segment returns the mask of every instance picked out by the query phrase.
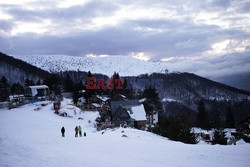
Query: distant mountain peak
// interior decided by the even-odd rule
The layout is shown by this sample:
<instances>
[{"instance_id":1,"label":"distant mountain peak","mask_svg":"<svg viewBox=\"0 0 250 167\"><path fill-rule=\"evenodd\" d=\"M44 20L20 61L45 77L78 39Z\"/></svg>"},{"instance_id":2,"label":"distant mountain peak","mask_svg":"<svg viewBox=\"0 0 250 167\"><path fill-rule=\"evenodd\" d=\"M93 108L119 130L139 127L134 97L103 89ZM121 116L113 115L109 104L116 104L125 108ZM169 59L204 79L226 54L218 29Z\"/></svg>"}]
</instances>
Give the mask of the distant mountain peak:
<instances>
[{"instance_id":1,"label":"distant mountain peak","mask_svg":"<svg viewBox=\"0 0 250 167\"><path fill-rule=\"evenodd\" d=\"M162 62L158 62L146 61L131 57L127 56L123 56L119 55L115 56L88 57L82 57L63 55L11 55L14 57L22 60L37 67L49 72L72 71L90 71L93 73L101 73L109 76L113 75L114 71L118 72L122 76L134 76L147 73L150 74L155 72L160 73L166 73L167 69L166 65Z\"/></svg>"}]
</instances>

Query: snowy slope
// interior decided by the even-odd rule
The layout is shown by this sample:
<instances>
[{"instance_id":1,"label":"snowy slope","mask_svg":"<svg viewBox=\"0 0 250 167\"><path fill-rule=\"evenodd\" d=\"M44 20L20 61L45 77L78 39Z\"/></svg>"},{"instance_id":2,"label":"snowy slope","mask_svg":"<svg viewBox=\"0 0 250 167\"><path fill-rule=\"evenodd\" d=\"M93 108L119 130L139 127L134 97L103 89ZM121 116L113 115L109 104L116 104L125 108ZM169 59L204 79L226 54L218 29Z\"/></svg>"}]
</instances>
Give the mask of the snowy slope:
<instances>
[{"instance_id":1,"label":"snowy slope","mask_svg":"<svg viewBox=\"0 0 250 167\"><path fill-rule=\"evenodd\" d=\"M250 152L250 144L226 146L217 145L213 146L204 144L196 145L189 145L178 142L174 142L151 133L132 129L127 129L119 128L111 130L96 132L92 121L99 115L95 112L81 112L77 108L67 104L71 102L64 100L61 111L66 112L74 118L61 117L53 113L52 109L52 102L41 102L48 105L42 107L40 103L29 104L12 110L0 109L0 166L17 167L38 167L73 166L98 167L102 166L117 167L130 167L134 166L141 167L154 166L154 167L177 166L204 166L236 166L240 167L248 166L250 162L249 156ZM74 137L74 126L82 125L83 131L87 132L87 137L77 138ZM60 132L62 125L66 130L66 137L62 138ZM80 116L84 120L77 120ZM128 137L121 137L124 135Z\"/></svg>"},{"instance_id":2,"label":"snowy slope","mask_svg":"<svg viewBox=\"0 0 250 167\"><path fill-rule=\"evenodd\" d=\"M14 57L22 60L35 66L47 71L52 72L57 72L70 70L77 71L77 70L84 71L89 71L89 70L93 73L100 73L105 74L109 76L113 75L114 71L118 72L122 76L134 76L142 74L157 72L161 73L164 72L167 68L165 64L160 62L145 61L130 57L126 56L119 56L97 57L81 57L61 55L27 55L23 56L19 55L11 55Z\"/></svg>"}]
</instances>

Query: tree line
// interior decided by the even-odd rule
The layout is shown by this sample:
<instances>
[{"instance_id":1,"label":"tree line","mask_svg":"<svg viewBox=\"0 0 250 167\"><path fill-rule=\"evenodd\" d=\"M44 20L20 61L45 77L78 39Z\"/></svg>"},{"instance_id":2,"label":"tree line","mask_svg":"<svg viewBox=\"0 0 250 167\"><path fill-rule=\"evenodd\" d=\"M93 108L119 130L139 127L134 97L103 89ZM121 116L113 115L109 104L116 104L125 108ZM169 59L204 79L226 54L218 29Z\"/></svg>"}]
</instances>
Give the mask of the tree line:
<instances>
[{"instance_id":1,"label":"tree line","mask_svg":"<svg viewBox=\"0 0 250 167\"><path fill-rule=\"evenodd\" d=\"M172 140L184 142L193 144L197 143L197 136L193 132L191 128L194 127L199 127L208 130L212 128L215 128L213 144L225 144L225 134L222 129L227 128L235 128L235 118L231 107L229 105L227 108L226 119L223 119L222 114L218 109L218 107L214 106L209 110L207 110L204 101L200 100L197 104L197 114L195 122L189 115L171 116L165 116L161 101L159 97L159 92L155 89L150 87L143 90L123 89L118 90L114 88L115 89L110 90L104 89L86 89L86 82L80 81L74 81L72 77L68 74L63 77L56 74L51 74L42 81L38 80L35 84L32 80L26 79L24 85L17 83L10 85L7 80L4 76L1 77L0 82L0 101L7 101L10 94L25 94L25 88L32 85L37 85L44 84L49 86L51 92L57 95L63 92L72 92L73 102L76 104L80 96L84 96L86 100L93 95L110 95L111 99L119 95L125 95L129 99L140 99L145 98L145 101L143 102L146 112L158 111L159 115L159 122L157 126L148 130L158 134L167 137ZM111 78L116 79L120 79L119 73L115 73ZM89 70L86 77L91 77L93 76ZM123 87L126 88L127 84L126 79L123 84ZM81 92L83 89L85 92L83 95Z\"/></svg>"}]
</instances>

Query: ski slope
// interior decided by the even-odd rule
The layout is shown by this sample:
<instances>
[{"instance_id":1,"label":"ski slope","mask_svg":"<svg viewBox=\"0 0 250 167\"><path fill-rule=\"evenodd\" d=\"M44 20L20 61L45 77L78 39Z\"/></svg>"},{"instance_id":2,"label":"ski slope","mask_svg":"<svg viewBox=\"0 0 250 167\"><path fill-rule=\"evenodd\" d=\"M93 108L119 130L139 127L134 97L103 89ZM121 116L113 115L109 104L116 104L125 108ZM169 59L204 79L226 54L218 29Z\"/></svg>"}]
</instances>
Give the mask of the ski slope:
<instances>
[{"instance_id":1,"label":"ski slope","mask_svg":"<svg viewBox=\"0 0 250 167\"><path fill-rule=\"evenodd\" d=\"M118 56L96 57L81 57L77 56L59 55L11 55L16 58L24 61L30 64L49 72L72 71L86 71L86 72L90 71L93 73L101 73L105 75L112 76L114 72L118 72L122 76L135 76L148 73L149 74L154 73L152 72L164 73L167 68L166 64L162 62L158 62L146 61L127 56Z\"/></svg>"},{"instance_id":2,"label":"ski slope","mask_svg":"<svg viewBox=\"0 0 250 167\"><path fill-rule=\"evenodd\" d=\"M69 105L70 101L65 99L62 103L62 107L61 111L67 112L73 118L61 117L53 113L52 107L52 103L48 101L25 105L19 108L9 110L5 109L0 109L0 166L13 167L54 167L58 166L63 167L74 167L78 166L91 167L98 167L102 166L115 167L130 167L134 166L141 167L152 167L180 166L191 167L195 166L210 167L231 167L245 167L249 166L250 162L249 156L250 152L250 144L239 144L230 146L210 145L204 144L190 145L172 141L148 132L126 128L118 128L111 130L96 132L94 125L94 119L98 116L98 112L82 112L76 107ZM74 127L81 125L83 132L87 132L87 137L74 138ZM66 137L62 139L60 130L63 125L66 130ZM84 120L78 120L79 116ZM128 137L121 137L124 135Z\"/></svg>"}]
</instances>

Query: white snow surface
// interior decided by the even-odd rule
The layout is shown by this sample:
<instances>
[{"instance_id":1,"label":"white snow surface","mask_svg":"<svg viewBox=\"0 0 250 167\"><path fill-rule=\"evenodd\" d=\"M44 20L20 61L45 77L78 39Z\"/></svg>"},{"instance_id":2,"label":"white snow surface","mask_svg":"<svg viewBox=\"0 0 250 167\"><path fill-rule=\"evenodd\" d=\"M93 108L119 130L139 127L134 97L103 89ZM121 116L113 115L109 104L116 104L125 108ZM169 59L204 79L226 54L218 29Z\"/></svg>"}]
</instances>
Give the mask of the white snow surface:
<instances>
[{"instance_id":1,"label":"white snow surface","mask_svg":"<svg viewBox=\"0 0 250 167\"><path fill-rule=\"evenodd\" d=\"M202 144L192 145L175 142L148 132L126 128L118 128L111 130L101 131L97 132L94 127L94 120L100 114L96 112L82 112L76 107L70 105L70 100L63 100L61 111L67 112L73 118L65 117L61 117L55 114L52 109L53 103L48 101L29 104L12 110L4 109L0 109L0 166L7 167L58 167L74 167L78 166L91 167L98 167L102 166L115 167L131 167L135 166L140 167L164 167L168 166L175 167L191 167L195 166L210 167L226 167L245 167L249 166L250 162L249 156L250 152L250 145L242 142L238 145L223 146L219 145L210 145ZM87 132L87 137L74 138L74 127L81 125L83 132ZM66 137L62 139L60 130L63 125L66 130ZM77 120L80 116L84 120ZM47 104L46 106L40 104ZM121 137L124 135L128 137Z\"/></svg>"},{"instance_id":2,"label":"white snow surface","mask_svg":"<svg viewBox=\"0 0 250 167\"><path fill-rule=\"evenodd\" d=\"M146 114L143 104L142 104L138 106L131 107L132 113L129 113L131 117L132 118L136 120L137 121L142 121L147 120L146 118Z\"/></svg>"},{"instance_id":3,"label":"white snow surface","mask_svg":"<svg viewBox=\"0 0 250 167\"><path fill-rule=\"evenodd\" d=\"M176 102L177 100L170 98L164 98L163 97L162 102Z\"/></svg>"},{"instance_id":4,"label":"white snow surface","mask_svg":"<svg viewBox=\"0 0 250 167\"><path fill-rule=\"evenodd\" d=\"M101 107L101 105L97 103L92 103L93 106L97 107Z\"/></svg>"},{"instance_id":5,"label":"white snow surface","mask_svg":"<svg viewBox=\"0 0 250 167\"><path fill-rule=\"evenodd\" d=\"M78 56L58 55L11 55L14 57L22 60L37 67L50 72L70 71L90 71L93 73L101 73L110 76L112 76L114 72L119 72L120 76L135 76L137 75L156 72L160 73L164 73L167 68L166 64L163 62L157 62L140 60L132 57L126 56L119 56L97 57L82 57Z\"/></svg>"},{"instance_id":6,"label":"white snow surface","mask_svg":"<svg viewBox=\"0 0 250 167\"><path fill-rule=\"evenodd\" d=\"M105 102L110 99L110 98L106 96L102 96L98 95L96 96L101 99L101 100Z\"/></svg>"}]
</instances>

